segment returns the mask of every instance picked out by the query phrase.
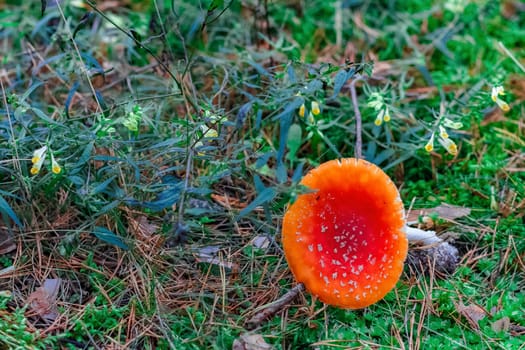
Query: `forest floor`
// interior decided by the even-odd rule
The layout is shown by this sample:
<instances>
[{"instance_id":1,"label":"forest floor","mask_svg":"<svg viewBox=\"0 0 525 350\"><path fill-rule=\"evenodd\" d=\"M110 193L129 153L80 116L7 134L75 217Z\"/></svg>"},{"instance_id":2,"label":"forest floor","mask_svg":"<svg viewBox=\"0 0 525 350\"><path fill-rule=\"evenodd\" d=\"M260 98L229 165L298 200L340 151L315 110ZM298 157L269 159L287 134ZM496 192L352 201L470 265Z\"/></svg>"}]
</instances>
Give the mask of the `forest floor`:
<instances>
[{"instance_id":1,"label":"forest floor","mask_svg":"<svg viewBox=\"0 0 525 350\"><path fill-rule=\"evenodd\" d=\"M0 323L0 349L239 349L525 349L525 6L519 1L452 0L444 1L184 1L86 0L26 2L12 0L0 3ZM353 156L357 153L384 170L399 189L410 225L430 229L458 249L460 255L456 270L444 272L430 262L424 267L408 263L395 288L377 303L358 311L327 306L305 291L272 316L253 325L251 318L297 285L283 254L281 232L283 213L300 191L299 182L307 171L328 160ZM356 106L363 125L356 129Z\"/></svg>"}]
</instances>

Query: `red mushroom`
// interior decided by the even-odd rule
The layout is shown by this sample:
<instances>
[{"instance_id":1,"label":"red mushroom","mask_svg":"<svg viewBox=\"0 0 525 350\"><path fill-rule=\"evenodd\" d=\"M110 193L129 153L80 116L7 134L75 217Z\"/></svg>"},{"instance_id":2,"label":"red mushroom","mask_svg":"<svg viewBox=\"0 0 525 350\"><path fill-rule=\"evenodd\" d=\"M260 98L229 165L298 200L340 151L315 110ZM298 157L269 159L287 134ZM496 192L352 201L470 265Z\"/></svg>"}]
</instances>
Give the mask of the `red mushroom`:
<instances>
[{"instance_id":1,"label":"red mushroom","mask_svg":"<svg viewBox=\"0 0 525 350\"><path fill-rule=\"evenodd\" d=\"M344 308L354 309L366 307L380 300L395 286L401 275L408 248L408 243L405 232L404 208L396 187L387 175L379 168L373 164L361 159L349 158L327 162L312 170L304 177L301 183L314 191L299 195L297 199L288 209L283 220L282 236L285 255L291 270L297 281L303 283L307 290L325 303Z\"/></svg>"}]
</instances>

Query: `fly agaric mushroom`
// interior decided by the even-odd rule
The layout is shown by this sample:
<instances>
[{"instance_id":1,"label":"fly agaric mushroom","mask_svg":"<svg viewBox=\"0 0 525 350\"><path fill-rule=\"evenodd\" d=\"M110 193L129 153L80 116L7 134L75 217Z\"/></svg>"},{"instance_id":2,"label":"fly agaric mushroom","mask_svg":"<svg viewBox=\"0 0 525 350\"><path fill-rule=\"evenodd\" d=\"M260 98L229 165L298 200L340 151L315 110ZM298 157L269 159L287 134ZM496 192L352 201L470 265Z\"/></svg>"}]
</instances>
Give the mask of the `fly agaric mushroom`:
<instances>
[{"instance_id":1,"label":"fly agaric mushroom","mask_svg":"<svg viewBox=\"0 0 525 350\"><path fill-rule=\"evenodd\" d=\"M373 164L361 159L348 158L326 162L312 170L304 177L301 183L314 191L299 195L297 199L288 209L283 220L282 238L285 255L291 270L297 281L303 284L308 291L327 304L352 309L363 308L380 300L395 286L401 275L408 248L408 243L405 232L405 221L403 204L396 186L382 170Z\"/></svg>"},{"instance_id":2,"label":"fly agaric mushroom","mask_svg":"<svg viewBox=\"0 0 525 350\"><path fill-rule=\"evenodd\" d=\"M353 158L328 161L309 172L303 179L301 183L315 191L300 195L288 209L283 219L282 238L286 258L292 272L299 283L277 300L262 309L246 322L246 329L254 329L285 306L306 288L325 303L349 309L363 308L380 300L395 286L402 272L408 248L408 241L421 243L429 249L416 250L416 254L408 253L409 261L414 267L434 262L435 271L454 272L459 253L456 248L440 239L434 232L406 226L403 207L397 188L383 171L369 162Z\"/></svg>"}]
</instances>

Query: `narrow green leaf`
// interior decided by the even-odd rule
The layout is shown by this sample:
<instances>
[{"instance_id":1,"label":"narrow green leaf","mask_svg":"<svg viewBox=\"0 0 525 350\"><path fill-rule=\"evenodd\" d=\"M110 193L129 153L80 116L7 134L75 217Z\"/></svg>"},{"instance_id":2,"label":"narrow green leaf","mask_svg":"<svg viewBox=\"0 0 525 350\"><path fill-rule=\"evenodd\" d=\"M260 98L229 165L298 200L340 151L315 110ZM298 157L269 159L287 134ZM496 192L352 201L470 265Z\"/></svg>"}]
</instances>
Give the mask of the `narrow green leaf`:
<instances>
[{"instance_id":1,"label":"narrow green leaf","mask_svg":"<svg viewBox=\"0 0 525 350\"><path fill-rule=\"evenodd\" d=\"M20 102L24 102L36 89L44 84L44 82L40 81L38 81L28 88L20 98Z\"/></svg>"},{"instance_id":2,"label":"narrow green leaf","mask_svg":"<svg viewBox=\"0 0 525 350\"><path fill-rule=\"evenodd\" d=\"M57 125L58 123L54 120L48 117L44 112L37 108L34 108L34 107L30 109L41 119L45 121L50 124Z\"/></svg>"},{"instance_id":3,"label":"narrow green leaf","mask_svg":"<svg viewBox=\"0 0 525 350\"><path fill-rule=\"evenodd\" d=\"M276 196L276 192L273 188L269 187L270 188L265 188L250 204L240 211L239 215L235 219L238 220L251 212L257 207L266 203L270 201Z\"/></svg>"},{"instance_id":4,"label":"narrow green leaf","mask_svg":"<svg viewBox=\"0 0 525 350\"><path fill-rule=\"evenodd\" d=\"M335 77L334 80L333 95L328 99L332 100L335 99L340 92L343 87L346 83L355 73L355 70L356 69L352 68L348 71L343 69L338 72Z\"/></svg>"},{"instance_id":5,"label":"narrow green leaf","mask_svg":"<svg viewBox=\"0 0 525 350\"><path fill-rule=\"evenodd\" d=\"M74 167L75 168L79 167L85 164L89 159L93 150L94 146L94 141L93 141L88 144L87 144Z\"/></svg>"},{"instance_id":6,"label":"narrow green leaf","mask_svg":"<svg viewBox=\"0 0 525 350\"><path fill-rule=\"evenodd\" d=\"M15 223L18 227L23 227L22 223L21 223L16 214L11 207L7 202L1 195L0 198L0 211L5 214L9 216Z\"/></svg>"},{"instance_id":7,"label":"narrow green leaf","mask_svg":"<svg viewBox=\"0 0 525 350\"><path fill-rule=\"evenodd\" d=\"M97 226L95 226L92 232L97 238L105 242L120 248L124 250L129 250L129 247L125 244L121 238L111 231L103 227Z\"/></svg>"},{"instance_id":8,"label":"narrow green leaf","mask_svg":"<svg viewBox=\"0 0 525 350\"><path fill-rule=\"evenodd\" d=\"M280 119L285 116L289 114L292 114L298 110L300 106L304 103L304 98L299 96L295 96L291 102L287 104L283 111L278 114L271 119L274 120L274 121Z\"/></svg>"},{"instance_id":9,"label":"narrow green leaf","mask_svg":"<svg viewBox=\"0 0 525 350\"><path fill-rule=\"evenodd\" d=\"M108 186L116 177L117 176L112 176L101 183L97 185L90 191L91 195L95 195L105 190Z\"/></svg>"},{"instance_id":10,"label":"narrow green leaf","mask_svg":"<svg viewBox=\"0 0 525 350\"><path fill-rule=\"evenodd\" d=\"M208 12L214 11L216 9L223 6L224 4L224 0L212 0L212 1L208 7Z\"/></svg>"},{"instance_id":11,"label":"narrow green leaf","mask_svg":"<svg viewBox=\"0 0 525 350\"><path fill-rule=\"evenodd\" d=\"M78 31L85 27L86 25L92 17L94 13L89 11L84 14L75 28L73 32L73 40L78 32Z\"/></svg>"}]
</instances>

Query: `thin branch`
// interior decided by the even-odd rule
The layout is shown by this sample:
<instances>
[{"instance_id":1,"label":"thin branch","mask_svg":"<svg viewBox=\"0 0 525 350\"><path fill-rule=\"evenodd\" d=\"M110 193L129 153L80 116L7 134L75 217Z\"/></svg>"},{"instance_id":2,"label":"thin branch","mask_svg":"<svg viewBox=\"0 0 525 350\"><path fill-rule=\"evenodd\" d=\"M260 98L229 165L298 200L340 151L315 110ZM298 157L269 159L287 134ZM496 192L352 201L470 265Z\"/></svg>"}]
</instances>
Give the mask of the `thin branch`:
<instances>
[{"instance_id":1,"label":"thin branch","mask_svg":"<svg viewBox=\"0 0 525 350\"><path fill-rule=\"evenodd\" d=\"M3 82L5 71L2 70L0 73L3 73L0 76L0 83L2 94L2 99L4 104L9 126L9 130L11 135L11 141L14 152L15 157L13 160L14 167L17 171L18 174L22 174L22 171L20 163L20 158L18 150L17 139L15 135L11 114L7 98L7 93L5 88ZM26 198L29 192L26 181L22 181L25 192Z\"/></svg>"},{"instance_id":2,"label":"thin branch","mask_svg":"<svg viewBox=\"0 0 525 350\"><path fill-rule=\"evenodd\" d=\"M161 59L149 48L136 38L129 32L115 23L112 19L107 16L100 10L95 6L97 5L90 0L87 0L86 3L96 12L115 27L131 39L135 44L139 46L143 49L157 61L162 68L173 80L176 84L179 90L181 95L185 98L196 112L200 114L201 108L197 104L191 97L186 94L181 82Z\"/></svg>"},{"instance_id":3,"label":"thin branch","mask_svg":"<svg viewBox=\"0 0 525 350\"><path fill-rule=\"evenodd\" d=\"M272 317L278 312L280 311L294 299L297 295L305 290L305 287L303 283L299 283L291 289L280 298L273 302L265 306L257 313L250 319L246 322L245 327L250 330L254 329L261 325L263 322Z\"/></svg>"},{"instance_id":4,"label":"thin branch","mask_svg":"<svg viewBox=\"0 0 525 350\"><path fill-rule=\"evenodd\" d=\"M193 147L189 147L188 150L187 161L186 166L186 170L183 189L182 189L179 203L178 208L177 226L180 227L183 225L184 207L185 197L186 193L189 183L189 179L191 170L191 166L193 158Z\"/></svg>"},{"instance_id":5,"label":"thin branch","mask_svg":"<svg viewBox=\"0 0 525 350\"><path fill-rule=\"evenodd\" d=\"M85 75L92 93L93 97L97 104L97 106L101 113L104 111L98 97L94 87L91 81L88 70L87 70L82 56L71 31L69 27L69 24L66 18L59 2L57 1L56 3L62 19L64 22L64 26L73 45L78 57L78 59L81 65L81 70Z\"/></svg>"},{"instance_id":6,"label":"thin branch","mask_svg":"<svg viewBox=\"0 0 525 350\"><path fill-rule=\"evenodd\" d=\"M356 133L355 154L355 158L360 159L362 158L362 117L360 112L358 103L357 99L356 88L355 86L358 81L365 80L361 75L357 75L355 79L351 82L350 87L351 98L353 103L356 122Z\"/></svg>"}]
</instances>

